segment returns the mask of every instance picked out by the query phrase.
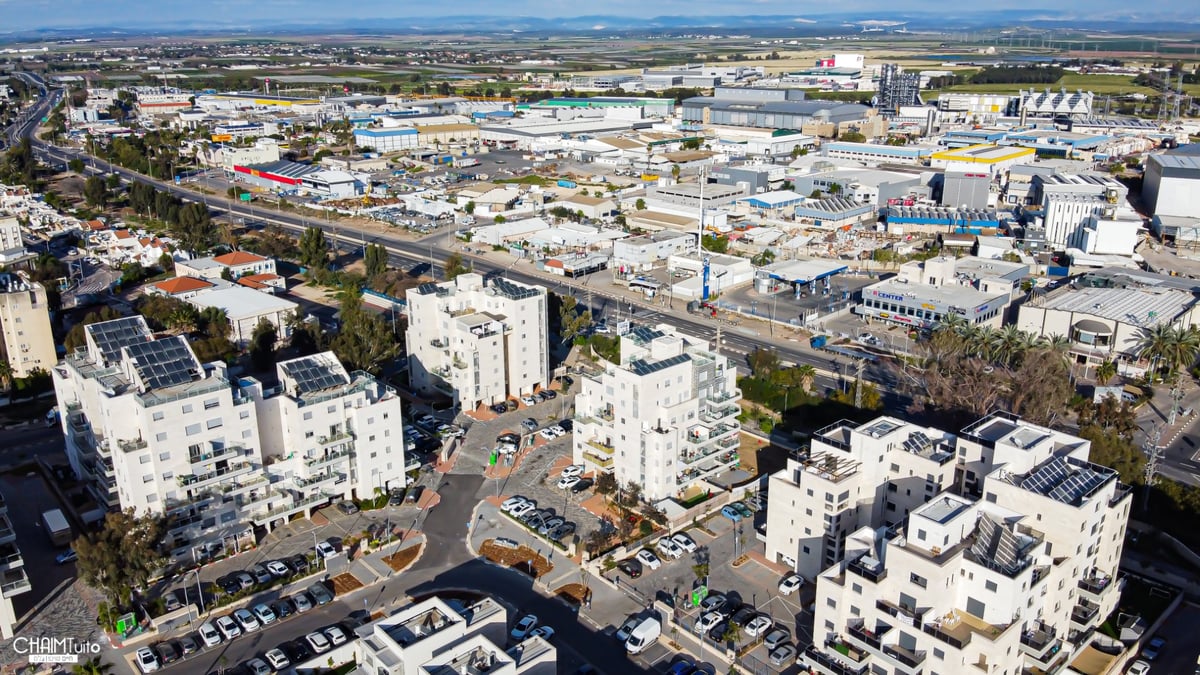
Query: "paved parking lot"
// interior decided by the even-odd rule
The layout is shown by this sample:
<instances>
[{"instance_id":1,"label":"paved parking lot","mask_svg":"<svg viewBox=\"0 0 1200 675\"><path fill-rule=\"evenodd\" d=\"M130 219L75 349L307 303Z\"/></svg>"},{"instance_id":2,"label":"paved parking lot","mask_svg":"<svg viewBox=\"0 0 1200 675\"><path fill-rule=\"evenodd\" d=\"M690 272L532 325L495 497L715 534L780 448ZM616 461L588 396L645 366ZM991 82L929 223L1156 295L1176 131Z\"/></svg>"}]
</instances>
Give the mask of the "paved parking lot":
<instances>
[{"instance_id":1,"label":"paved parking lot","mask_svg":"<svg viewBox=\"0 0 1200 675\"><path fill-rule=\"evenodd\" d=\"M757 552L760 559L764 545L754 537L753 523L748 520L742 521L740 533L736 524L719 514L709 519L705 525L711 535L703 529L691 528L685 531L697 544L698 550L675 560L664 560L657 571L644 566L642 576L634 580L616 569L605 574L623 587L632 587L641 598L675 597L682 624L692 626L701 613L698 609L687 607L686 596L699 584L693 566L706 561L709 565L708 589L710 593L734 594L739 602L751 604L761 613L769 614L775 625L787 628L794 641L803 646L811 642L811 615L802 609L812 603L814 588L808 583L798 593L785 597L778 592L778 585L785 573L780 569L773 569L752 556L736 568L731 564L745 552ZM778 669L770 666L765 647L759 646L749 654L772 672ZM724 646L705 638L705 648L724 651ZM740 649L752 640L742 632L737 644ZM655 665L654 654L647 654L645 665ZM759 512L757 518L765 518L765 512Z\"/></svg>"}]
</instances>

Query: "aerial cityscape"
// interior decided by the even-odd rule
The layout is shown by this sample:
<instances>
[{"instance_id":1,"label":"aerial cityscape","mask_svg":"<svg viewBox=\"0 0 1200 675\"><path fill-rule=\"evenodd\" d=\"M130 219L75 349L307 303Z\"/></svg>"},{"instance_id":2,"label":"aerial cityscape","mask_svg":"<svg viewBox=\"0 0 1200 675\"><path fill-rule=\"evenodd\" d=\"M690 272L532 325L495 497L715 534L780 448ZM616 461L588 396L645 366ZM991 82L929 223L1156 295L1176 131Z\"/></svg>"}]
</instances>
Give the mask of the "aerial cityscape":
<instances>
[{"instance_id":1,"label":"aerial cityscape","mask_svg":"<svg viewBox=\"0 0 1200 675\"><path fill-rule=\"evenodd\" d=\"M775 675L1200 675L1200 62L1200 29L1193 6L1002 2L984 9L870 2L850 8L682 2L571 7L531 0L509 4L236 2L190 5L134 1L52 9L38 3L4 3L0 64L0 674L141 675Z\"/></svg>"}]
</instances>

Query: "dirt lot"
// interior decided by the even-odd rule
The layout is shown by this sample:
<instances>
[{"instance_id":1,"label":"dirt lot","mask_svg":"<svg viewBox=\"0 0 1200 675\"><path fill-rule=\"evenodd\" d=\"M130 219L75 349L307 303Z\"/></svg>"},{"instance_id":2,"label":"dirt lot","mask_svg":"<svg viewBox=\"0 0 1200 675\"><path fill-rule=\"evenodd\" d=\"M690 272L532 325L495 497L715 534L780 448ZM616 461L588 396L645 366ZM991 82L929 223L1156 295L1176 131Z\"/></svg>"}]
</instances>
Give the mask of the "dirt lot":
<instances>
[{"instance_id":1,"label":"dirt lot","mask_svg":"<svg viewBox=\"0 0 1200 675\"><path fill-rule=\"evenodd\" d=\"M554 592L557 596L576 606L582 605L587 598L590 591L587 587L580 584L573 583L561 587Z\"/></svg>"},{"instance_id":2,"label":"dirt lot","mask_svg":"<svg viewBox=\"0 0 1200 675\"><path fill-rule=\"evenodd\" d=\"M363 583L349 573L343 573L333 578L334 594L339 596L357 589L363 587Z\"/></svg>"},{"instance_id":3,"label":"dirt lot","mask_svg":"<svg viewBox=\"0 0 1200 675\"><path fill-rule=\"evenodd\" d=\"M424 543L406 547L385 558L384 562L388 564L393 570L399 572L404 570L416 560L420 555L423 549Z\"/></svg>"},{"instance_id":4,"label":"dirt lot","mask_svg":"<svg viewBox=\"0 0 1200 675\"><path fill-rule=\"evenodd\" d=\"M479 553L492 562L516 569L537 578L546 574L553 569L553 565L547 561L545 557L539 555L532 549L523 545L515 549L495 545L494 540L489 539L480 546Z\"/></svg>"}]
</instances>

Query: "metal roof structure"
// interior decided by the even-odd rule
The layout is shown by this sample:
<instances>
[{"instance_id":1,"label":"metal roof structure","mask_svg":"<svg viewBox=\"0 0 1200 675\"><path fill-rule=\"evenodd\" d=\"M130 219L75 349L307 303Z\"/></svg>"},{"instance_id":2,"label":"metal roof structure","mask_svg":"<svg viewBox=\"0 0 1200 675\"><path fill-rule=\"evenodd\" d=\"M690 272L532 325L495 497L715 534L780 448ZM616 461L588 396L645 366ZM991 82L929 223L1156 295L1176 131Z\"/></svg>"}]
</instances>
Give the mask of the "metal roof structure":
<instances>
[{"instance_id":1,"label":"metal roof structure","mask_svg":"<svg viewBox=\"0 0 1200 675\"><path fill-rule=\"evenodd\" d=\"M1050 292L1040 304L1046 310L1066 311L1144 327L1148 327L1171 323L1196 302L1195 296L1185 291L1165 289L1114 288L1086 288L1074 289L1068 286L1056 292Z\"/></svg>"},{"instance_id":2,"label":"metal roof structure","mask_svg":"<svg viewBox=\"0 0 1200 675\"><path fill-rule=\"evenodd\" d=\"M202 367L183 336L172 336L166 338L136 343L124 347L123 352L132 360L138 377L146 389L151 390L164 388L190 382L201 374Z\"/></svg>"},{"instance_id":3,"label":"metal roof structure","mask_svg":"<svg viewBox=\"0 0 1200 675\"><path fill-rule=\"evenodd\" d=\"M114 362L120 358L122 348L150 340L151 332L143 317L139 316L133 316L89 325L85 327L87 333L100 351L101 358L106 362Z\"/></svg>"},{"instance_id":4,"label":"metal roof structure","mask_svg":"<svg viewBox=\"0 0 1200 675\"><path fill-rule=\"evenodd\" d=\"M640 376L648 375L677 365L690 362L693 359L687 354L679 354L661 360L652 362L639 359L630 362L629 367L631 371Z\"/></svg>"},{"instance_id":5,"label":"metal roof structure","mask_svg":"<svg viewBox=\"0 0 1200 675\"><path fill-rule=\"evenodd\" d=\"M322 358L325 354L316 354L285 362L280 365L285 375L291 378L295 383L297 393L301 395L348 385L351 381L340 364L327 358Z\"/></svg>"}]
</instances>

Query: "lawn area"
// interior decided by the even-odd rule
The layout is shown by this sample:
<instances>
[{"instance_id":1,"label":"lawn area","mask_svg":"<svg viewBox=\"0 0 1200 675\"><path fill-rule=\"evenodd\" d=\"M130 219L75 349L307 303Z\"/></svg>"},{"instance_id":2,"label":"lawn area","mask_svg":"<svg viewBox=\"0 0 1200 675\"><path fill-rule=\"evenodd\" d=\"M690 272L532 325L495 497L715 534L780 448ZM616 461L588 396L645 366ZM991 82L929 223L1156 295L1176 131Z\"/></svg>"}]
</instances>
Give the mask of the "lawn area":
<instances>
[{"instance_id":1,"label":"lawn area","mask_svg":"<svg viewBox=\"0 0 1200 675\"><path fill-rule=\"evenodd\" d=\"M516 178L494 179L492 182L500 184L506 183L517 184L538 185L543 187L551 184L554 180L537 175L532 174Z\"/></svg>"}]
</instances>

